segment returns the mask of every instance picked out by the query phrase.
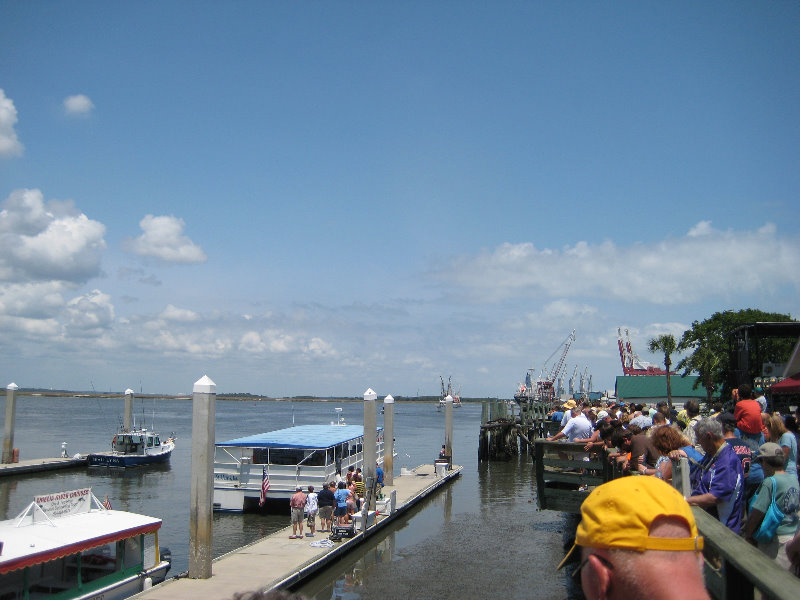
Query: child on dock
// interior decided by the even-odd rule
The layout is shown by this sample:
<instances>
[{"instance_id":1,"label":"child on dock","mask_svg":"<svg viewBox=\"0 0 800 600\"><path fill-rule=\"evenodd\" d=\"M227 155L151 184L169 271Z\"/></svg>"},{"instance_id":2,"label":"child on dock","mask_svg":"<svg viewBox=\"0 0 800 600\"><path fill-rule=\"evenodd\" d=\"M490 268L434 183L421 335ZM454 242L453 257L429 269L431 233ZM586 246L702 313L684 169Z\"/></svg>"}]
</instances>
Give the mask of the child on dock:
<instances>
[{"instance_id":1,"label":"child on dock","mask_svg":"<svg viewBox=\"0 0 800 600\"><path fill-rule=\"evenodd\" d=\"M307 517L307 523L309 530L308 537L314 537L315 531L315 522L318 511L318 494L314 490L314 485L308 485L308 492L306 496L306 501L305 510Z\"/></svg>"}]
</instances>

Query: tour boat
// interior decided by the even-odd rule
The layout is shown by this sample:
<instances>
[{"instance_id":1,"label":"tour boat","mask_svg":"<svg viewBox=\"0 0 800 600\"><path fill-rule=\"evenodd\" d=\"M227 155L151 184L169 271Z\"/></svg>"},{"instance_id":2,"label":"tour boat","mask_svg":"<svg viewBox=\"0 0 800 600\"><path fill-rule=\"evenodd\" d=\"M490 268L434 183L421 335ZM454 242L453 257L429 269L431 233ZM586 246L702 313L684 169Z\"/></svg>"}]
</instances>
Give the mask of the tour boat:
<instances>
[{"instance_id":1,"label":"tour boat","mask_svg":"<svg viewBox=\"0 0 800 600\"><path fill-rule=\"evenodd\" d=\"M303 425L215 443L213 507L214 511L239 512L255 508L273 500L282 500L280 506L288 507L288 501L299 485L305 491L310 484L318 491L326 483L346 474L349 466L364 468L363 454L364 426L344 425L340 414L338 419L330 425ZM383 428L377 428L376 449L378 463L383 462Z\"/></svg>"},{"instance_id":2,"label":"tour boat","mask_svg":"<svg viewBox=\"0 0 800 600\"><path fill-rule=\"evenodd\" d=\"M0 521L0 598L33 600L44 598L59 600L121 600L163 581L170 567L159 549L158 536L161 520L153 517L107 508L87 488L35 497L32 503L13 520Z\"/></svg>"},{"instance_id":3,"label":"tour boat","mask_svg":"<svg viewBox=\"0 0 800 600\"><path fill-rule=\"evenodd\" d=\"M112 451L92 453L87 456L88 466L125 467L131 467L168 461L175 446L175 438L171 436L165 440L161 440L160 435L145 428L127 431L121 431L115 435L112 441Z\"/></svg>"}]
</instances>

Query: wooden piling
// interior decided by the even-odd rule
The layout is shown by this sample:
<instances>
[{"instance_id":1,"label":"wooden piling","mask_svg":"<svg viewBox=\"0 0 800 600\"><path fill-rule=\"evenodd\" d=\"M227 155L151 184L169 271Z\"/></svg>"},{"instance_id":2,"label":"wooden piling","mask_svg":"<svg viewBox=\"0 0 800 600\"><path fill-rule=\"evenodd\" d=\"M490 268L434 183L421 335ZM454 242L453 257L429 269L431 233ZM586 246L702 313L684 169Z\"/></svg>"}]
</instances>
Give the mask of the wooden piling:
<instances>
[{"instance_id":1,"label":"wooden piling","mask_svg":"<svg viewBox=\"0 0 800 600\"><path fill-rule=\"evenodd\" d=\"M16 402L16 393L19 387L13 382L6 387L6 405L5 418L4 437L2 455L2 464L11 464L13 460L14 429Z\"/></svg>"},{"instance_id":2,"label":"wooden piling","mask_svg":"<svg viewBox=\"0 0 800 600\"><path fill-rule=\"evenodd\" d=\"M394 399L391 395L387 395L384 400L384 460L383 464L384 474L384 485L389 486L393 486L393 462L394 444L393 423Z\"/></svg>"},{"instance_id":3,"label":"wooden piling","mask_svg":"<svg viewBox=\"0 0 800 600\"><path fill-rule=\"evenodd\" d=\"M125 431L131 431L132 420L133 404L133 397L134 391L129 388L124 391L125 396L124 413L123 422L123 426Z\"/></svg>"}]
</instances>

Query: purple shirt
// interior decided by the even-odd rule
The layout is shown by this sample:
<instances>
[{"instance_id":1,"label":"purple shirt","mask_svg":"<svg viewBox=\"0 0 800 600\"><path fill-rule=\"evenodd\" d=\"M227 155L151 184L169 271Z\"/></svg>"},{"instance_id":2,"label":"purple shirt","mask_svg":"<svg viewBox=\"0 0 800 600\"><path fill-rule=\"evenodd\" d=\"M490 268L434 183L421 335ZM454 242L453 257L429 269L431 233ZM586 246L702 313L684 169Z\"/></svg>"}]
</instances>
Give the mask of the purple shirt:
<instances>
[{"instance_id":1,"label":"purple shirt","mask_svg":"<svg viewBox=\"0 0 800 600\"><path fill-rule=\"evenodd\" d=\"M725 443L715 455L707 454L703 459L697 472L692 495L698 495L710 493L720 501L708 511L716 517L731 530L736 533L740 532L743 515L743 495L744 477L742 463L731 445Z\"/></svg>"}]
</instances>

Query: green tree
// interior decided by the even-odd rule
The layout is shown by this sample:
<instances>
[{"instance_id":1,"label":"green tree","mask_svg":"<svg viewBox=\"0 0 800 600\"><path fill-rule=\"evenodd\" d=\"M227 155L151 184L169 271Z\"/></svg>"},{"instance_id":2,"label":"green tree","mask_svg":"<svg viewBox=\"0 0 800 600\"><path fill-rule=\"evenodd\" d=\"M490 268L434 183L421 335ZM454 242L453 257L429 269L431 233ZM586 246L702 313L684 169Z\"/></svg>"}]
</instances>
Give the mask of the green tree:
<instances>
[{"instance_id":1,"label":"green tree","mask_svg":"<svg viewBox=\"0 0 800 600\"><path fill-rule=\"evenodd\" d=\"M678 345L678 352L689 352L677 365L677 369L683 369L683 377L692 372L698 373L700 376L695 389L701 380L707 391L707 398L710 402L712 391L719 388L726 398L731 391L727 388L730 352L728 335L739 326L759 322L782 322L793 321L790 315L778 313L770 313L755 309L743 309L738 311L729 311L717 312L702 322L694 321L690 329L684 332ZM777 339L763 340L765 353L775 357L787 357L795 340ZM753 372L752 376L759 375Z\"/></svg>"},{"instance_id":2,"label":"green tree","mask_svg":"<svg viewBox=\"0 0 800 600\"><path fill-rule=\"evenodd\" d=\"M664 353L664 363L666 371L667 402L670 410L672 409L671 382L670 377L670 372L672 363L671 356L677 349L677 342L672 334L664 334L654 338L650 339L648 343L648 348L650 352L655 353L660 351Z\"/></svg>"}]
</instances>

